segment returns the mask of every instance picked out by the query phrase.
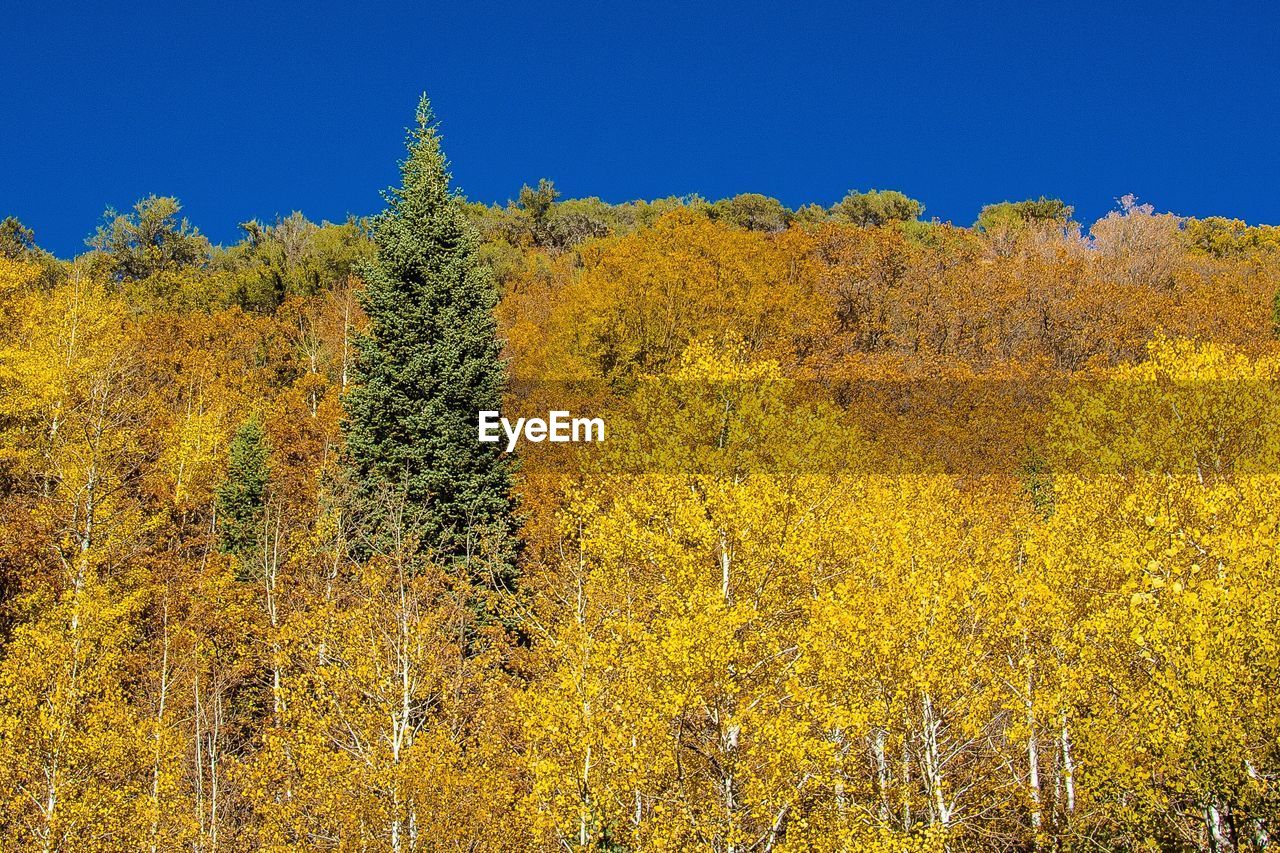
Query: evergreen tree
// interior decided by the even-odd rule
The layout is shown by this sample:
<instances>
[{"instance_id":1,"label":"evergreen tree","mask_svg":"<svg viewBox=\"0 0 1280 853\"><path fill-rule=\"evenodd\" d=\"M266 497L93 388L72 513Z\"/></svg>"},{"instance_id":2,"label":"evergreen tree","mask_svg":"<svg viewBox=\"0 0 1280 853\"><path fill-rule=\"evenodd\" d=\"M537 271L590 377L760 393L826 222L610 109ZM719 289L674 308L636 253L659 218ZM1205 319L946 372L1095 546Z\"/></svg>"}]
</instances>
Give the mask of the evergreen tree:
<instances>
[{"instance_id":1,"label":"evergreen tree","mask_svg":"<svg viewBox=\"0 0 1280 853\"><path fill-rule=\"evenodd\" d=\"M227 476L217 490L217 511L220 522L220 550L235 555L241 560L241 576L247 575L246 569L261 538L269 470L269 451L261 421L255 416L238 428L230 443Z\"/></svg>"},{"instance_id":2,"label":"evergreen tree","mask_svg":"<svg viewBox=\"0 0 1280 853\"><path fill-rule=\"evenodd\" d=\"M0 221L0 257L16 260L25 259L34 254L36 250L33 231L25 226L16 217L10 216Z\"/></svg>"},{"instance_id":3,"label":"evergreen tree","mask_svg":"<svg viewBox=\"0 0 1280 853\"><path fill-rule=\"evenodd\" d=\"M504 566L510 567L511 531L510 465L495 445L477 442L477 411L498 409L506 377L493 313L498 293L488 270L477 257L478 237L467 217L462 197L450 190L450 176L429 102L424 95L418 106L416 127L408 132L408 156L401 164L402 185L385 193L388 208L375 219L372 233L377 255L358 270L366 284L361 301L371 323L358 343L355 388L346 396L345 467L350 489L348 506L357 553L392 549L392 536L412 541L417 549L468 564L482 549Z\"/></svg>"}]
</instances>

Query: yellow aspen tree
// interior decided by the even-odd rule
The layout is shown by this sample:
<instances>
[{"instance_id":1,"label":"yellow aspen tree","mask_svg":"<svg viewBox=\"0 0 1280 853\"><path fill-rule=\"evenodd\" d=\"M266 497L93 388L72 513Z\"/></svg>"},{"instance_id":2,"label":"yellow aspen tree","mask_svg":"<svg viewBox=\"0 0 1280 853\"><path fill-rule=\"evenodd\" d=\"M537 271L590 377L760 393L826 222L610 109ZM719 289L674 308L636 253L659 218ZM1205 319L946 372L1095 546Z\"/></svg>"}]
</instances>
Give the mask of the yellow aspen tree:
<instances>
[{"instance_id":1,"label":"yellow aspen tree","mask_svg":"<svg viewBox=\"0 0 1280 853\"><path fill-rule=\"evenodd\" d=\"M132 844L144 837L148 759L142 734L146 729L124 688L135 677L127 651L147 589L146 575L134 561L152 525L130 490L139 455L132 430L140 419L132 389L136 365L123 327L121 310L96 283L76 272L66 284L38 301L26 318L21 344L4 355L13 373L22 377L40 426L24 479L34 494L33 513L45 553L52 557L46 583L32 590L21 608L26 614L6 652L1 668L7 735L4 740L8 802L21 806L11 813L12 829L35 847L93 849Z\"/></svg>"}]
</instances>

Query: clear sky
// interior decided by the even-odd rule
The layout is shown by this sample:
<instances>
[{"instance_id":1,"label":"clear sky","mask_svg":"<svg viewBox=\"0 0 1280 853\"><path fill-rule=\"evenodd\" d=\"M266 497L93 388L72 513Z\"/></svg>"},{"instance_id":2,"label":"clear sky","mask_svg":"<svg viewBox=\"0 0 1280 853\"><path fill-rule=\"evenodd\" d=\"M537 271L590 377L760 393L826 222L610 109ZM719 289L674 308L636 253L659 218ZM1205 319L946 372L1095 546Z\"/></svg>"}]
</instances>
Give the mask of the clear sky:
<instances>
[{"instance_id":1,"label":"clear sky","mask_svg":"<svg viewBox=\"0 0 1280 853\"><path fill-rule=\"evenodd\" d=\"M146 194L177 195L193 223L218 243L238 239L237 222L300 210L315 220L379 210L420 91L433 97L457 182L473 200L506 201L525 183L549 176L567 196L598 195L609 201L692 193L714 198L750 191L776 196L787 204L834 203L850 188L897 188L925 202L928 216L970 225L983 203L1045 194L1064 198L1089 222L1128 192L1173 212L1280 224L1280 8L1274 3L1030 3L687 2L678 4L542 3L306 3L14 3L0 18L0 216L14 214L35 230L38 243L63 256L78 252L108 205L124 209Z\"/></svg>"}]
</instances>

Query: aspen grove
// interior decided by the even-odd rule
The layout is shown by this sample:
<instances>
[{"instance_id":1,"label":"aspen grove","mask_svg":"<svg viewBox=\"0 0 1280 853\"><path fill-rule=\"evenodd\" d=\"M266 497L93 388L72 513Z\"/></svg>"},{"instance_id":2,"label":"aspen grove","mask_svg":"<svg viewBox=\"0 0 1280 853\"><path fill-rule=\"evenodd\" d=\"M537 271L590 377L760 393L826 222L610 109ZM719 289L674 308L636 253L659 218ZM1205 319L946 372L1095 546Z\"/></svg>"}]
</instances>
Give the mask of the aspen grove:
<instances>
[{"instance_id":1,"label":"aspen grove","mask_svg":"<svg viewBox=\"0 0 1280 853\"><path fill-rule=\"evenodd\" d=\"M106 217L79 258L53 258L15 218L0 223L0 850L708 850L713 851L1264 850L1280 826L1280 228L1162 213L1132 197L1087 228L1053 198L990 204L969 228L923 219L924 205L895 191L868 191L793 210L764 195L622 203L565 198L545 179L504 207L469 202L452 188L439 129L424 99L386 212L367 220L246 222L240 243L215 247L163 196ZM587 453L558 442L477 441L479 412L600 417L600 438Z\"/></svg>"}]
</instances>

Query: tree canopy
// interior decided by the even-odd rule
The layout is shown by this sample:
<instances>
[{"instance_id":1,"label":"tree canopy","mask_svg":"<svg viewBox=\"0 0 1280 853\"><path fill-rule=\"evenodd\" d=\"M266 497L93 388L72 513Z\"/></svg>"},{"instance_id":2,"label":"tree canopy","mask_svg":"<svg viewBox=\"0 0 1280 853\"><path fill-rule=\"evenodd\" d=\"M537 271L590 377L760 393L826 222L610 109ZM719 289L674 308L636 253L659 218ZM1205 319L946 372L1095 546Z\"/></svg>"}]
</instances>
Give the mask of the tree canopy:
<instances>
[{"instance_id":1,"label":"tree canopy","mask_svg":"<svg viewBox=\"0 0 1280 853\"><path fill-rule=\"evenodd\" d=\"M423 99L386 210L370 219L246 221L236 244L211 247L170 198L151 197L103 224L82 257L56 260L16 218L0 223L0 848L53 850L710 850L714 851L1267 850L1280 832L1280 250L1276 227L1170 214L1130 196L1086 229L1060 199L989 204L973 228L919 220L923 206L896 191L873 191L791 208L763 194L628 201L564 197L550 181L529 182L509 204L466 202L452 186L438 125ZM512 454L476 440L481 408L515 419L562 410L607 422L603 444L521 443Z\"/></svg>"}]
</instances>

